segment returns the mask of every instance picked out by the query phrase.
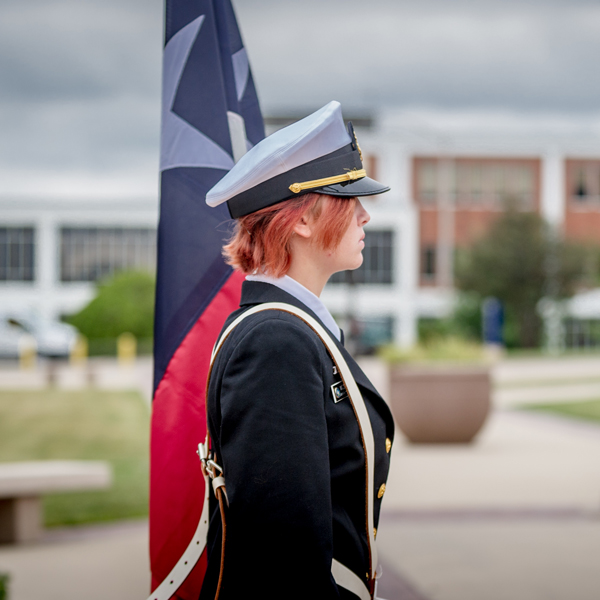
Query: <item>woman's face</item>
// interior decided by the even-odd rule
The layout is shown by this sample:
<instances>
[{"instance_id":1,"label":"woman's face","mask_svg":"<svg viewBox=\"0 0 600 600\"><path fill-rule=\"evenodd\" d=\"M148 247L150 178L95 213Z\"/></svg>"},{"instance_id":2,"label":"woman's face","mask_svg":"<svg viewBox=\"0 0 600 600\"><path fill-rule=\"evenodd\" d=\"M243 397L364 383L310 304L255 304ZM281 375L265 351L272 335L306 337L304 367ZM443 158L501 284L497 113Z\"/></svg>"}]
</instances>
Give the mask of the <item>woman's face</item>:
<instances>
[{"instance_id":1,"label":"woman's face","mask_svg":"<svg viewBox=\"0 0 600 600\"><path fill-rule=\"evenodd\" d=\"M327 252L327 258L330 267L331 273L347 270L354 270L361 266L363 260L362 251L365 245L364 240L365 234L363 228L365 224L369 222L370 218L369 214L358 199L356 199L355 211L352 219L340 243L335 250Z\"/></svg>"}]
</instances>

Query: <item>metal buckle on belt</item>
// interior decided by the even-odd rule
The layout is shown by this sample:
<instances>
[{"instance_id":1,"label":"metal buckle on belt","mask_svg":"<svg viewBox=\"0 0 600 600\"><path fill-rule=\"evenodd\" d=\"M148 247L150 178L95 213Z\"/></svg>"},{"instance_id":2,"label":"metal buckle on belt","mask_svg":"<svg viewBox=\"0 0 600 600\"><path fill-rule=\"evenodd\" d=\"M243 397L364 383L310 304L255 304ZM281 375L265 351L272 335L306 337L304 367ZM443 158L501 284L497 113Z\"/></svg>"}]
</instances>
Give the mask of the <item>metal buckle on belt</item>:
<instances>
[{"instance_id":1,"label":"metal buckle on belt","mask_svg":"<svg viewBox=\"0 0 600 600\"><path fill-rule=\"evenodd\" d=\"M199 443L197 453L199 457L202 464L203 471L212 479L223 473L223 469L216 462L212 460L212 452L209 451L206 443Z\"/></svg>"},{"instance_id":2,"label":"metal buckle on belt","mask_svg":"<svg viewBox=\"0 0 600 600\"><path fill-rule=\"evenodd\" d=\"M208 449L208 443L199 443L197 453L201 462L203 472L212 480L212 484L215 494L216 494L218 488L221 488L227 504L229 506L228 498L225 487L225 480L222 475L223 471L222 467L212 460L212 454Z\"/></svg>"}]
</instances>

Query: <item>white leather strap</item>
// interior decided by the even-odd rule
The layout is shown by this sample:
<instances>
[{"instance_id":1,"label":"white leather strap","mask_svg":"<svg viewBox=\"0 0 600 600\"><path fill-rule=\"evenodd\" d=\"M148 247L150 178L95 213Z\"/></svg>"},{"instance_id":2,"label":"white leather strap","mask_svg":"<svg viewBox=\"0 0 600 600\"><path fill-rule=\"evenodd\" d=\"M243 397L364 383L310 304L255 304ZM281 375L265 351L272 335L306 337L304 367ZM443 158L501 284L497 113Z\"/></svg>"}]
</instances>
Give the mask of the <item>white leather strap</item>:
<instances>
[{"instance_id":1,"label":"white leather strap","mask_svg":"<svg viewBox=\"0 0 600 600\"><path fill-rule=\"evenodd\" d=\"M306 312L292 305L285 303L263 303L244 312L229 325L213 348L211 359L211 367L226 338L244 319L256 313L268 310L277 310L293 314L310 326L323 342L336 365L348 393L358 422L365 451L367 478L366 494L367 508L367 533L369 542L371 561L371 578L375 578L375 572L377 564L377 551L374 536L374 516L373 512L374 492L374 440L370 421L365 403L345 359L330 335L321 324ZM199 559L206 545L208 529L208 477L205 477L205 489L206 495L201 518L198 527L190 544L172 571L147 600L169 600L183 582ZM334 559L332 563L332 574L337 584L353 593L363 600L372 600L365 582L352 571Z\"/></svg>"},{"instance_id":2,"label":"white leather strap","mask_svg":"<svg viewBox=\"0 0 600 600\"><path fill-rule=\"evenodd\" d=\"M195 533L190 543L177 563L166 578L154 591L147 600L168 600L173 596L189 574L198 561L206 546L207 541L209 513L209 487L208 478L205 476L205 496L201 516Z\"/></svg>"},{"instance_id":3,"label":"white leather strap","mask_svg":"<svg viewBox=\"0 0 600 600\"><path fill-rule=\"evenodd\" d=\"M338 561L333 558L331 571L337 585L342 587L353 593L362 600L371 600L370 594L363 581L351 570Z\"/></svg>"},{"instance_id":4,"label":"white leather strap","mask_svg":"<svg viewBox=\"0 0 600 600\"><path fill-rule=\"evenodd\" d=\"M228 498L227 496L225 484L225 480L223 476L218 476L220 477L216 477L212 480L212 484L215 495L218 488L224 488L222 489L226 502L227 506L229 506Z\"/></svg>"},{"instance_id":5,"label":"white leather strap","mask_svg":"<svg viewBox=\"0 0 600 600\"><path fill-rule=\"evenodd\" d=\"M364 400L347 363L331 336L320 323L306 312L292 305L285 303L264 303L251 308L243 313L228 326L213 350L213 360L230 333L244 319L256 313L268 310L277 310L293 314L301 319L315 331L327 348L329 353L336 365L349 395L360 429L366 456L367 484L366 488L367 514L367 531L371 556L371 578L375 578L378 561L377 550L374 537L374 512L373 508L374 496L374 439L370 420ZM366 585L357 577L363 587Z\"/></svg>"}]
</instances>

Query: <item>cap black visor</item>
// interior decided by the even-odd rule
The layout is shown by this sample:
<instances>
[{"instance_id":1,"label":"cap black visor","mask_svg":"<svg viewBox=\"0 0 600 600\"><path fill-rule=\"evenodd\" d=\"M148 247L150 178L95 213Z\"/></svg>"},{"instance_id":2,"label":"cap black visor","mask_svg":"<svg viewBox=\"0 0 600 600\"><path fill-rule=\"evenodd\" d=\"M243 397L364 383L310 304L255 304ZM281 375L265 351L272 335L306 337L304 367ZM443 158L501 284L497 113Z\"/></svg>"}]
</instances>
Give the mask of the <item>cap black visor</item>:
<instances>
[{"instance_id":1,"label":"cap black visor","mask_svg":"<svg viewBox=\"0 0 600 600\"><path fill-rule=\"evenodd\" d=\"M354 180L326 186L308 191L312 192L341 197L367 196L380 194L389 191L390 188L368 177L363 177L362 179Z\"/></svg>"}]
</instances>

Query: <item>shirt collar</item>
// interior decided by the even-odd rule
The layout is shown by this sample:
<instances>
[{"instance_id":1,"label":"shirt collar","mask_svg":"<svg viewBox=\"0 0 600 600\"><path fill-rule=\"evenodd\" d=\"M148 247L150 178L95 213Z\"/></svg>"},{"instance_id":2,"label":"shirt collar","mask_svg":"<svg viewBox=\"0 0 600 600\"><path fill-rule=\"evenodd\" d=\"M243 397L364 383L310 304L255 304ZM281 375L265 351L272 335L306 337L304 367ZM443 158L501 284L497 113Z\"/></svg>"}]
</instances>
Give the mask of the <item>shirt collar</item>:
<instances>
[{"instance_id":1,"label":"shirt collar","mask_svg":"<svg viewBox=\"0 0 600 600\"><path fill-rule=\"evenodd\" d=\"M261 274L246 275L246 281L262 282L270 284L279 288L293 296L313 311L327 328L334 335L338 341L341 341L341 334L340 329L330 313L318 296L317 296L297 281L286 275L280 278L276 278Z\"/></svg>"}]
</instances>

